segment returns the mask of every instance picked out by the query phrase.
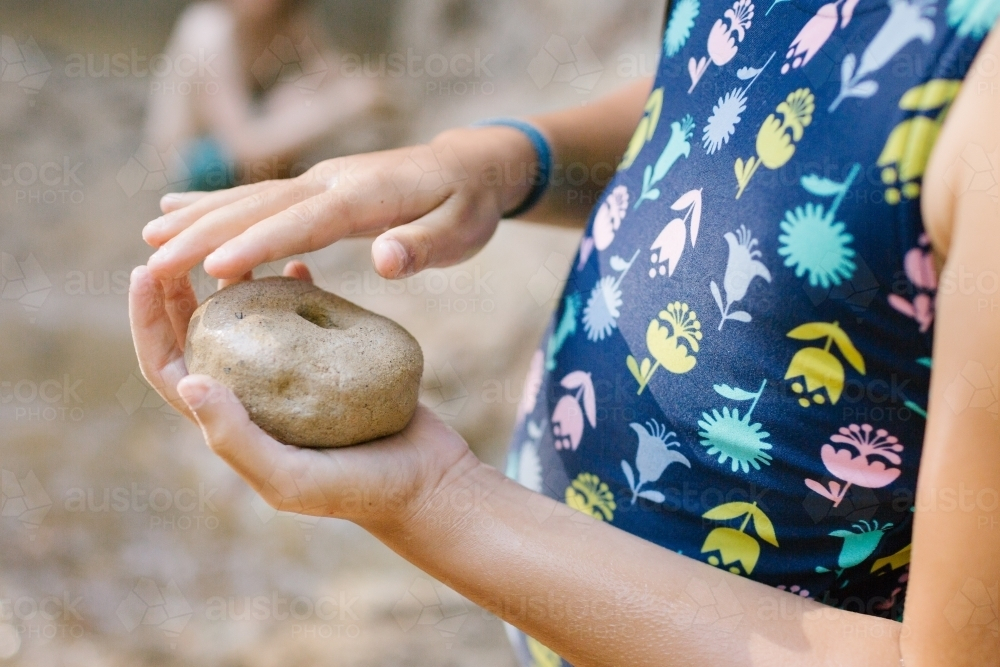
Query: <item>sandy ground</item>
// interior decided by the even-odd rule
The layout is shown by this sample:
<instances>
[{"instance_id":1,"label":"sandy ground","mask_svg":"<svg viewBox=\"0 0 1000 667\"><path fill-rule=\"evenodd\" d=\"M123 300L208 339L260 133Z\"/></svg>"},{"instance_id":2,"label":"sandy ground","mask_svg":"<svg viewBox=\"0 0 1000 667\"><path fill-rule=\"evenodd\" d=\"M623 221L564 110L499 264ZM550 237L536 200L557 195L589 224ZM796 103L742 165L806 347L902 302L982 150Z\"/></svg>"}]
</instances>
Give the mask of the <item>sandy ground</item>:
<instances>
[{"instance_id":1,"label":"sandy ground","mask_svg":"<svg viewBox=\"0 0 1000 667\"><path fill-rule=\"evenodd\" d=\"M71 76L65 66L74 55L155 54L162 47L180 4L4 2L0 9L3 44L0 81L0 533L0 658L13 665L466 665L507 667L514 664L500 621L425 576L352 524L275 514L206 449L196 430L163 405L139 376L128 330L126 298L127 272L150 254L137 234L172 178L134 180L150 76ZM364 123L322 149L330 153L424 140L444 127L486 116L582 104L654 67L660 2L389 2L331 4L329 24L342 43L359 54L478 55L480 71L437 76L414 72L390 82L405 111L387 124ZM320 285L399 321L421 341L426 358L423 399L459 430L483 459L500 465L531 350L547 323L574 251L578 233L522 223L506 223L482 253L463 265L390 286L371 271L368 242L351 240L306 257ZM211 280L195 275L200 297L212 293Z\"/></svg>"}]
</instances>

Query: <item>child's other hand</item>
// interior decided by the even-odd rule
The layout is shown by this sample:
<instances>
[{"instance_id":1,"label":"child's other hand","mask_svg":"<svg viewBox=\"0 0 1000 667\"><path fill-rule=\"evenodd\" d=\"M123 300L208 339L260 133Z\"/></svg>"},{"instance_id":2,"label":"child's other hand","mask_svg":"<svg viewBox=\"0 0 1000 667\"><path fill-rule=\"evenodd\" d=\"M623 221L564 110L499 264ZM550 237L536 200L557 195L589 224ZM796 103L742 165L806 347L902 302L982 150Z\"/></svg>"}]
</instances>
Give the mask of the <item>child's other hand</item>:
<instances>
[{"instance_id":1,"label":"child's other hand","mask_svg":"<svg viewBox=\"0 0 1000 667\"><path fill-rule=\"evenodd\" d=\"M197 302L187 277L161 282L145 267L138 267L132 274L130 290L130 321L142 374L166 401L201 427L206 442L272 506L278 510L349 519L369 529L392 530L404 524L450 478L480 464L461 437L421 405L408 426L398 434L357 446L331 449L304 449L279 443L251 422L244 407L228 388L206 375L188 375L183 356L187 326ZM298 261L287 265L284 274L310 281L308 269Z\"/></svg>"},{"instance_id":2,"label":"child's other hand","mask_svg":"<svg viewBox=\"0 0 1000 667\"><path fill-rule=\"evenodd\" d=\"M297 178L257 183L217 192L168 195L161 204L164 215L146 225L142 237L158 250L148 260L149 273L158 280L177 279L203 260L206 272L220 279L237 279L257 265L325 247L346 236L379 234L372 247L373 266L385 278L405 277L426 268L451 265L464 260L480 249L491 237L504 211L516 207L531 190L527 176L509 181L507 175L525 173L535 157L530 142L519 131L504 127L449 130L426 145L323 161Z\"/></svg>"}]
</instances>

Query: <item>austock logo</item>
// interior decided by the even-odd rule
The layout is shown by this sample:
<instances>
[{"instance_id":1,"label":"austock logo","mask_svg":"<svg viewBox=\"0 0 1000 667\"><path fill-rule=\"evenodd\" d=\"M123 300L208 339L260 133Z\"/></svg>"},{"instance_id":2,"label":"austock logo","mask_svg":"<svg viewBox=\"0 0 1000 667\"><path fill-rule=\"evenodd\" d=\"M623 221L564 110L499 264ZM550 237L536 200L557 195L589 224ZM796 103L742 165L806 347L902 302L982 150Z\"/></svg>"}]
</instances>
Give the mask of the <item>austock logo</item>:
<instances>
[{"instance_id":1,"label":"austock logo","mask_svg":"<svg viewBox=\"0 0 1000 667\"><path fill-rule=\"evenodd\" d=\"M45 56L33 38L29 37L22 43L18 43L16 39L7 35L0 35L0 82L15 83L29 96L29 104L34 107L35 97L44 85L51 72L52 68Z\"/></svg>"},{"instance_id":2,"label":"austock logo","mask_svg":"<svg viewBox=\"0 0 1000 667\"><path fill-rule=\"evenodd\" d=\"M997 582L988 587L981 580L969 578L945 608L944 615L953 629L957 632L972 627L979 627L989 631L994 638L1000 637L1000 595Z\"/></svg>"},{"instance_id":3,"label":"austock logo","mask_svg":"<svg viewBox=\"0 0 1000 667\"><path fill-rule=\"evenodd\" d=\"M129 199L141 191L163 192L167 189L182 190L191 182L191 173L177 149L172 145L162 152L150 144L143 142L119 171L116 180Z\"/></svg>"},{"instance_id":4,"label":"austock logo","mask_svg":"<svg viewBox=\"0 0 1000 667\"><path fill-rule=\"evenodd\" d=\"M417 626L431 626L446 642L446 647L451 649L455 637L462 627L469 614L469 609L463 597L446 587L426 578L418 577L412 583L404 595L393 607L392 614L401 630L407 633Z\"/></svg>"},{"instance_id":5,"label":"austock logo","mask_svg":"<svg viewBox=\"0 0 1000 667\"><path fill-rule=\"evenodd\" d=\"M278 510L272 507L259 495L255 494L251 502L251 507L262 523L266 524L276 517L281 518L294 520L299 526L306 541L311 541L313 533L320 520L320 517L287 511Z\"/></svg>"},{"instance_id":6,"label":"austock logo","mask_svg":"<svg viewBox=\"0 0 1000 667\"><path fill-rule=\"evenodd\" d=\"M19 479L14 472L3 469L0 473L0 516L17 518L28 532L29 540L34 540L36 531L51 508L53 503L33 471L29 471L25 476Z\"/></svg>"},{"instance_id":7,"label":"austock logo","mask_svg":"<svg viewBox=\"0 0 1000 667\"><path fill-rule=\"evenodd\" d=\"M169 640L171 648L176 648L176 640L186 627L193 614L193 610L173 579L161 587L152 578L140 577L130 592L117 608L116 615L130 634L141 625L158 627Z\"/></svg>"},{"instance_id":8,"label":"austock logo","mask_svg":"<svg viewBox=\"0 0 1000 667\"><path fill-rule=\"evenodd\" d=\"M449 421L458 417L470 395L464 383L450 362L438 368L428 366L424 374L421 389L421 399L424 404L436 412L442 419Z\"/></svg>"},{"instance_id":9,"label":"austock logo","mask_svg":"<svg viewBox=\"0 0 1000 667\"><path fill-rule=\"evenodd\" d=\"M155 410L172 422L171 431L175 430L180 417L177 413L146 381L140 371L137 367L126 379L116 392L116 399L129 417L141 410Z\"/></svg>"},{"instance_id":10,"label":"austock logo","mask_svg":"<svg viewBox=\"0 0 1000 667\"><path fill-rule=\"evenodd\" d=\"M980 362L970 361L965 364L962 371L945 389L945 400L956 414L960 414L966 410L976 408L985 409L996 420L1000 414L1000 405L998 401L1000 366L995 366L991 369L987 369Z\"/></svg>"},{"instance_id":11,"label":"austock logo","mask_svg":"<svg viewBox=\"0 0 1000 667\"><path fill-rule=\"evenodd\" d=\"M585 37L581 37L575 44L571 45L567 39L560 35L551 35L537 54L528 65L528 74L539 89L543 89L552 83L566 83L579 93L584 94L593 91L603 72L604 67L590 46Z\"/></svg>"},{"instance_id":12,"label":"austock logo","mask_svg":"<svg viewBox=\"0 0 1000 667\"><path fill-rule=\"evenodd\" d=\"M684 627L711 625L722 632L731 633L738 627L744 616L745 610L724 579L714 586L698 578L690 580L673 613L675 621Z\"/></svg>"},{"instance_id":13,"label":"austock logo","mask_svg":"<svg viewBox=\"0 0 1000 667\"><path fill-rule=\"evenodd\" d=\"M307 37L297 44L287 37L278 35L272 41L268 47L256 60L251 67L251 72L265 90L277 83L292 84L304 94L314 94L319 88L327 73L328 67L311 40Z\"/></svg>"},{"instance_id":14,"label":"austock logo","mask_svg":"<svg viewBox=\"0 0 1000 667\"><path fill-rule=\"evenodd\" d=\"M18 302L27 312L34 312L38 311L48 296L52 286L50 281L33 254L28 254L23 261L19 261L14 255L4 252L0 252L0 299Z\"/></svg>"}]
</instances>

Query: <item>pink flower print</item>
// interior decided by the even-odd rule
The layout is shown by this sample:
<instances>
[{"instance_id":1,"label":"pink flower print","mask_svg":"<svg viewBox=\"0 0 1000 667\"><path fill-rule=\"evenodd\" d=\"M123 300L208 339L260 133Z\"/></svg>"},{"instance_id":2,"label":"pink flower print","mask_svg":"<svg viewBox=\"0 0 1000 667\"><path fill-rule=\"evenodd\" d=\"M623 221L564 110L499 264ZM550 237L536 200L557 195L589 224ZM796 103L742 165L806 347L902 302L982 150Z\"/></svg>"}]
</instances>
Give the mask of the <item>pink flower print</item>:
<instances>
[{"instance_id":1,"label":"pink flower print","mask_svg":"<svg viewBox=\"0 0 1000 667\"><path fill-rule=\"evenodd\" d=\"M560 383L564 388L571 390L576 389L576 393L563 396L557 403L551 418L555 449L577 450L584 431L584 414L592 429L596 427L596 402L594 389L590 373L582 371L574 371L565 376Z\"/></svg>"},{"instance_id":2,"label":"pink flower print","mask_svg":"<svg viewBox=\"0 0 1000 667\"><path fill-rule=\"evenodd\" d=\"M838 17L837 7L838 3L830 3L820 7L816 14L804 26L790 45L786 58L787 62L781 68L782 74L787 73L792 66L798 68L808 63L829 39L837 25Z\"/></svg>"},{"instance_id":3,"label":"pink flower print","mask_svg":"<svg viewBox=\"0 0 1000 667\"><path fill-rule=\"evenodd\" d=\"M897 603L897 597L903 590L908 580L908 576L909 566L907 565L905 570L898 579L898 586L895 587L891 594L889 599L875 605L874 608L880 611L890 611Z\"/></svg>"},{"instance_id":4,"label":"pink flower print","mask_svg":"<svg viewBox=\"0 0 1000 667\"><path fill-rule=\"evenodd\" d=\"M919 331L924 334L930 327L933 322L934 312L934 301L933 297L927 294L921 293L915 296L912 302L907 300L901 296L893 294L888 297L889 303L898 311L917 321L919 325Z\"/></svg>"},{"instance_id":5,"label":"pink flower print","mask_svg":"<svg viewBox=\"0 0 1000 667\"><path fill-rule=\"evenodd\" d=\"M526 375L521 399L518 405L517 412L517 421L519 422L526 416L531 414L534 410L536 406L538 393L541 387L544 369L544 356L541 350L536 350L532 357L527 375Z\"/></svg>"},{"instance_id":6,"label":"pink flower print","mask_svg":"<svg viewBox=\"0 0 1000 667\"><path fill-rule=\"evenodd\" d=\"M727 64L734 58L738 51L738 43L743 41L747 31L751 26L755 8L752 0L736 0L732 7L724 12L724 18L716 20L711 29L708 40L708 57L703 57L697 60L693 57L689 60L688 68L692 83L687 93L691 93L707 69L710 61L719 67Z\"/></svg>"},{"instance_id":7,"label":"pink flower print","mask_svg":"<svg viewBox=\"0 0 1000 667\"><path fill-rule=\"evenodd\" d=\"M929 240L926 234L922 234L919 241L921 247L913 248L907 252L904 258L904 266L907 276L917 287L930 291L937 290L937 276L932 255L929 246Z\"/></svg>"},{"instance_id":8,"label":"pink flower print","mask_svg":"<svg viewBox=\"0 0 1000 667\"><path fill-rule=\"evenodd\" d=\"M804 589L797 585L792 585L790 588L783 584L775 587L780 590L792 593L801 597L808 598L811 596L808 590Z\"/></svg>"},{"instance_id":9,"label":"pink flower print","mask_svg":"<svg viewBox=\"0 0 1000 667\"><path fill-rule=\"evenodd\" d=\"M804 26L790 45L786 57L786 62L782 67L781 71L783 75L793 68L799 68L807 64L822 48L827 42L836 28L839 20L841 28L847 27L853 16L853 12L859 0L838 0L822 6L817 12Z\"/></svg>"},{"instance_id":10,"label":"pink flower print","mask_svg":"<svg viewBox=\"0 0 1000 667\"><path fill-rule=\"evenodd\" d=\"M854 457L850 448L837 450L833 445L824 444L821 450L821 458L830 474L847 482L842 488L838 481L831 481L827 487L812 479L804 480L807 487L834 502L834 507L838 507L852 484L867 488L883 488L899 478L901 470L886 464L901 465L900 453L904 447L884 429L875 430L870 424L859 425L852 424L848 427L841 427L838 433L830 437L831 442L848 445L856 449L859 455Z\"/></svg>"},{"instance_id":11,"label":"pink flower print","mask_svg":"<svg viewBox=\"0 0 1000 667\"><path fill-rule=\"evenodd\" d=\"M893 308L917 321L920 326L919 330L922 334L932 326L934 315L934 293L937 287L937 276L927 234L922 234L919 240L919 247L910 249L904 257L904 268L908 280L918 292L911 301L898 294L889 294L888 301Z\"/></svg>"},{"instance_id":12,"label":"pink flower print","mask_svg":"<svg viewBox=\"0 0 1000 667\"><path fill-rule=\"evenodd\" d=\"M589 257L595 246L594 238L590 236L585 236L581 241L579 252L579 258L576 271L581 271L588 261Z\"/></svg>"}]
</instances>

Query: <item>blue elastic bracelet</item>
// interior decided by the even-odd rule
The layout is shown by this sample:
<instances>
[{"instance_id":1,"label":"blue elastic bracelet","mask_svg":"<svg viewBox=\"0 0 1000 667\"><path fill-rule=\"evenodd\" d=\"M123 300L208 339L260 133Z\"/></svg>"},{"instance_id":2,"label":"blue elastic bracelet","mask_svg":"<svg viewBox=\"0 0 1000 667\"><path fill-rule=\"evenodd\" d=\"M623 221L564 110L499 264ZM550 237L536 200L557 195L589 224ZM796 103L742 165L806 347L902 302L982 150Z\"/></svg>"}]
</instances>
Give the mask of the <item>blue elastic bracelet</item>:
<instances>
[{"instance_id":1,"label":"blue elastic bracelet","mask_svg":"<svg viewBox=\"0 0 1000 667\"><path fill-rule=\"evenodd\" d=\"M514 218L524 213L533 207L542 198L548 187L553 166L551 149L548 142L538 129L531 124L522 120L514 118L494 118L475 122L472 127L504 126L519 130L529 138L535 150L538 163L538 171L533 180L532 189L522 203L509 212L504 213L504 218Z\"/></svg>"}]
</instances>

